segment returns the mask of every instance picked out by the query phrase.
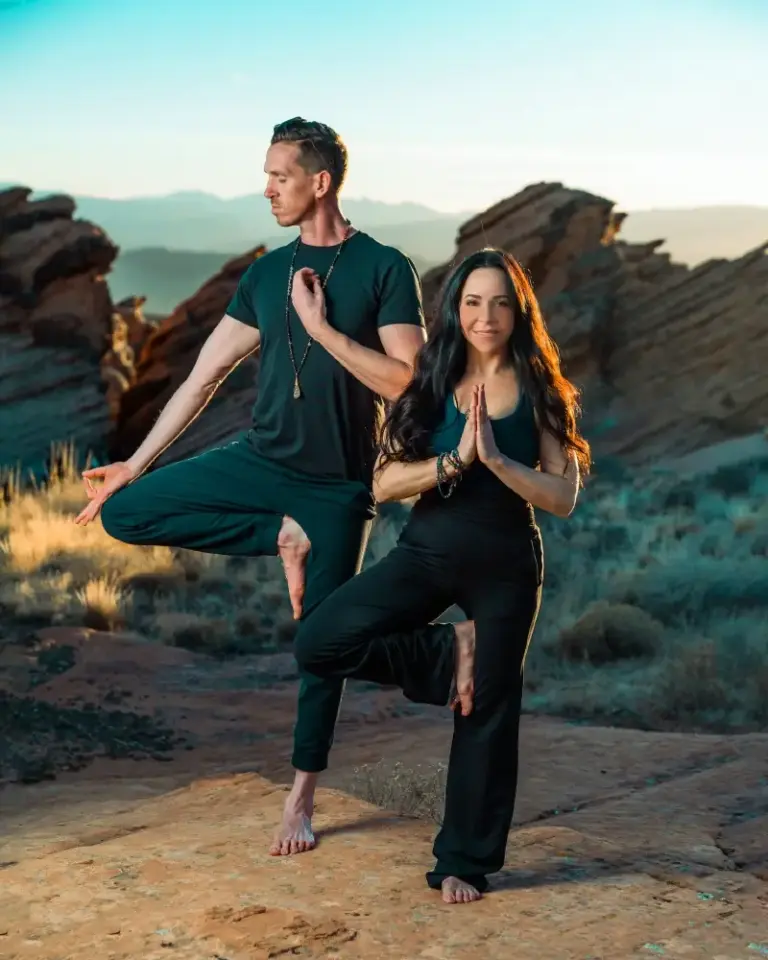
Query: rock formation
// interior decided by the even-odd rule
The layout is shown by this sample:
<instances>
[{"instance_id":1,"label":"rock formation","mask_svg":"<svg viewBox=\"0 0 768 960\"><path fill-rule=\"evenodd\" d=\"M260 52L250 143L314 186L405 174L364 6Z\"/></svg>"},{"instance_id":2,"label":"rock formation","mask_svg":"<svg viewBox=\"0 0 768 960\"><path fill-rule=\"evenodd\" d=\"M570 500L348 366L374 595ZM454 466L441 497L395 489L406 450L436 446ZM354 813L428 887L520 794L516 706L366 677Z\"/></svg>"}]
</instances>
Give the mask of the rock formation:
<instances>
[{"instance_id":1,"label":"rock formation","mask_svg":"<svg viewBox=\"0 0 768 960\"><path fill-rule=\"evenodd\" d=\"M230 261L210 280L157 326L143 344L136 363L135 384L119 396L117 416L110 454L118 460L129 456L144 438L167 401L191 370L204 341L224 314L240 278L252 261L265 253L267 248L260 246ZM219 389L206 411L179 439L159 462L180 459L230 439L249 426L250 410L255 397L258 362L254 356L240 364Z\"/></svg>"},{"instance_id":2,"label":"rock formation","mask_svg":"<svg viewBox=\"0 0 768 960\"><path fill-rule=\"evenodd\" d=\"M768 267L767 244L735 261L714 260L691 270L657 251L662 242L628 245L617 238L624 215L616 212L611 201L555 183L535 184L468 221L459 232L454 260L427 273L422 280L428 311L454 261L485 246L500 246L514 255L530 272L550 329L559 344L566 372L582 387L586 429L597 453L619 455L631 463L645 463L672 454L683 454L718 441L755 432L768 422Z\"/></svg>"},{"instance_id":3,"label":"rock formation","mask_svg":"<svg viewBox=\"0 0 768 960\"><path fill-rule=\"evenodd\" d=\"M598 455L618 455L634 465L686 454L708 445L759 431L768 423L768 271L767 244L734 261L712 260L692 270L658 251L663 241L631 245L618 239L623 217L610 200L552 182L531 186L467 221L458 233L455 259L489 244L513 253L529 270L569 376L583 389L584 426ZM205 339L222 315L243 271L266 250L260 246L233 260L163 321L150 322L142 315L142 296L113 305L104 277L118 252L107 236L93 224L73 219L74 202L60 195L32 202L25 187L0 194L0 466L45 460L51 441L73 439L81 450L101 444L112 425L111 456L127 457L145 436L165 403L190 370ZM256 388L257 358L250 358L223 384L210 406L164 457L172 461L225 441L247 427ZM423 278L427 314L452 263L430 270Z\"/></svg>"},{"instance_id":4,"label":"rock formation","mask_svg":"<svg viewBox=\"0 0 768 960\"><path fill-rule=\"evenodd\" d=\"M20 465L36 470L45 466L52 443L73 441L82 453L103 443L109 424L99 369L102 358L112 348L113 308L105 277L119 250L103 231L89 222L73 219L75 204L68 196L53 196L31 202L29 188L19 187L0 192L0 469Z\"/></svg>"}]
</instances>

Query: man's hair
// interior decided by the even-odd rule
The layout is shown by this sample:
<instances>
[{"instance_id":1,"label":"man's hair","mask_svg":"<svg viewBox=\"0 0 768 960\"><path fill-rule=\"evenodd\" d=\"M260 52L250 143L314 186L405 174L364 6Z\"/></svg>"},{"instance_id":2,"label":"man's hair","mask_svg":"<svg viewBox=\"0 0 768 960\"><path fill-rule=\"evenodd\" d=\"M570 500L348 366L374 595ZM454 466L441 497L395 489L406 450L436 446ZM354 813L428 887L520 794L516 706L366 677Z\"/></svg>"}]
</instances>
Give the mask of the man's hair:
<instances>
[{"instance_id":1,"label":"man's hair","mask_svg":"<svg viewBox=\"0 0 768 960\"><path fill-rule=\"evenodd\" d=\"M307 173L316 174L325 170L330 174L333 189L338 192L342 186L346 177L348 160L347 148L339 136L331 127L316 121L308 121L300 117L296 117L274 126L271 145L282 142L296 143L299 148L298 162Z\"/></svg>"}]
</instances>

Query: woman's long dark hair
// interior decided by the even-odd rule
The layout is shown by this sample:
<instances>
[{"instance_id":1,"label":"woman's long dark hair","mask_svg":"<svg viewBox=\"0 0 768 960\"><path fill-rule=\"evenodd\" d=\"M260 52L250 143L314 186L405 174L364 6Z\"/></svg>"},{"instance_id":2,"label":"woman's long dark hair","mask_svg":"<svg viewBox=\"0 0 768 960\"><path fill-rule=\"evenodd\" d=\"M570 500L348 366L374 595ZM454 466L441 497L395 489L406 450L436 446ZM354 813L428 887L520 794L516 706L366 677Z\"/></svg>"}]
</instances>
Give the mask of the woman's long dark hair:
<instances>
[{"instance_id":1,"label":"woman's long dark hair","mask_svg":"<svg viewBox=\"0 0 768 960\"><path fill-rule=\"evenodd\" d=\"M467 344L459 320L459 306L466 279L478 268L497 268L505 274L514 311L514 326L510 341L510 351L522 391L530 398L542 426L546 426L558 440L567 455L575 455L582 475L588 473L591 461L589 444L579 433L576 422L580 412L578 389L561 373L559 352L547 330L529 278L518 262L502 250L488 248L468 256L454 268L444 283L426 341L416 359L414 375L410 383L391 407L383 425L381 466L393 461L412 462L428 458L431 435L444 415L445 403L467 371Z\"/></svg>"}]
</instances>

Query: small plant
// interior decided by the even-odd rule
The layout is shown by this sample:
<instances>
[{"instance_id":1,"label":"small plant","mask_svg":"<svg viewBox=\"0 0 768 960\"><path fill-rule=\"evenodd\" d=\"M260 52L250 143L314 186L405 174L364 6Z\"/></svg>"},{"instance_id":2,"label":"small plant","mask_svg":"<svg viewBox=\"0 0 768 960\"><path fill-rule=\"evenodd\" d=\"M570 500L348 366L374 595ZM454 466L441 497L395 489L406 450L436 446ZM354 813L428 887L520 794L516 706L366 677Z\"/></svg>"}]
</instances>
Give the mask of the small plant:
<instances>
[{"instance_id":1,"label":"small plant","mask_svg":"<svg viewBox=\"0 0 768 960\"><path fill-rule=\"evenodd\" d=\"M557 650L564 659L572 661L586 661L595 665L626 659L653 657L657 652L663 639L664 628L660 623L639 607L627 604L598 601L588 607L582 615L568 628L562 631L557 642Z\"/></svg>"}]
</instances>

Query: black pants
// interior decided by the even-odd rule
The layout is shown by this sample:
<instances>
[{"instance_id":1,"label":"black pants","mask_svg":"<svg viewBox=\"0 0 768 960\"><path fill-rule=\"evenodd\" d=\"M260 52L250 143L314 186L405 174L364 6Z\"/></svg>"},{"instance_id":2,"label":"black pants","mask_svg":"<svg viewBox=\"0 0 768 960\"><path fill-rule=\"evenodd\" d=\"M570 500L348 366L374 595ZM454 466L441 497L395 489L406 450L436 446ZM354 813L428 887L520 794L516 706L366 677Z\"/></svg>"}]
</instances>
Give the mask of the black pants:
<instances>
[{"instance_id":1,"label":"black pants","mask_svg":"<svg viewBox=\"0 0 768 960\"><path fill-rule=\"evenodd\" d=\"M303 527L311 542L302 615L306 616L326 597L360 569L370 527L366 505L370 499L362 485L359 493L347 486L295 474L257 455L246 438L195 457L159 468L122 489L105 502L101 513L104 529L115 538L129 544L180 547L207 553L251 557L277 554L277 538L284 514L292 517ZM301 671L292 763L297 770L319 772L326 768L343 691L343 679L322 678Z\"/></svg>"},{"instance_id":2,"label":"black pants","mask_svg":"<svg viewBox=\"0 0 768 960\"><path fill-rule=\"evenodd\" d=\"M475 688L473 712L465 718L456 713L447 782L444 820L432 850L438 862L426 881L436 889L447 876L456 876L486 890L486 875L502 869L515 801L518 760L518 735L524 659L539 610L544 559L537 527L508 531L481 525L447 529L444 523L432 533L430 528L409 523L391 554L339 588L302 622L295 640L296 658L301 668L320 677L338 679L349 677L399 687L411 701L442 705L448 702L454 670L454 628L449 624L428 624L454 602L476 623Z\"/></svg>"}]
</instances>

